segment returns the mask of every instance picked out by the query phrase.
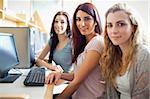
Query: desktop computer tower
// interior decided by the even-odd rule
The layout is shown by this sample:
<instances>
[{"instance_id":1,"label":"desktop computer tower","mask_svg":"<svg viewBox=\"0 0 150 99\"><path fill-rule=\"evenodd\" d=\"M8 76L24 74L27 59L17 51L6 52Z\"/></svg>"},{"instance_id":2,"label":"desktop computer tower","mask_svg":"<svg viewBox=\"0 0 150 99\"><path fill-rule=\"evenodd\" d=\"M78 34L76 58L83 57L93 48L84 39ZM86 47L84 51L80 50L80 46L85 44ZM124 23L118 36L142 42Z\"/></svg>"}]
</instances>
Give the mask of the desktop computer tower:
<instances>
[{"instance_id":1,"label":"desktop computer tower","mask_svg":"<svg viewBox=\"0 0 150 99\"><path fill-rule=\"evenodd\" d=\"M18 68L29 68L33 66L34 64L35 59L35 55L36 49L37 51L40 47L35 44L35 42L39 43L37 38L41 38L40 37L36 37L36 35L40 36L40 33L38 29L37 28L21 27L0 27L0 32L3 33L10 33L15 35L17 50L18 48L19 60L19 65L15 66Z\"/></svg>"}]
</instances>

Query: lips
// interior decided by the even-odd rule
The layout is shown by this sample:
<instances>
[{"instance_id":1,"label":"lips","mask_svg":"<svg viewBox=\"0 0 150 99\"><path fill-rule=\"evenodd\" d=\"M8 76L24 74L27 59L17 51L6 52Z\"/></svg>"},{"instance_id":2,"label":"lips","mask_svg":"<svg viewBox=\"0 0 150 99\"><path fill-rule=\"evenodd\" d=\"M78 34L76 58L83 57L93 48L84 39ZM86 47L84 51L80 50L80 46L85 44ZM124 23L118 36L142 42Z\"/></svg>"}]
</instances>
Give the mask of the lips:
<instances>
[{"instance_id":1,"label":"lips","mask_svg":"<svg viewBox=\"0 0 150 99\"><path fill-rule=\"evenodd\" d=\"M88 28L80 28L80 31L85 32L87 29Z\"/></svg>"},{"instance_id":2,"label":"lips","mask_svg":"<svg viewBox=\"0 0 150 99\"><path fill-rule=\"evenodd\" d=\"M121 36L110 36L112 37L110 38L117 39L121 38Z\"/></svg>"},{"instance_id":3,"label":"lips","mask_svg":"<svg viewBox=\"0 0 150 99\"><path fill-rule=\"evenodd\" d=\"M122 37L120 36L111 36L111 40L114 42L120 41L118 40Z\"/></svg>"},{"instance_id":4,"label":"lips","mask_svg":"<svg viewBox=\"0 0 150 99\"><path fill-rule=\"evenodd\" d=\"M61 31L63 29L59 28L56 28L55 27L56 31Z\"/></svg>"}]
</instances>

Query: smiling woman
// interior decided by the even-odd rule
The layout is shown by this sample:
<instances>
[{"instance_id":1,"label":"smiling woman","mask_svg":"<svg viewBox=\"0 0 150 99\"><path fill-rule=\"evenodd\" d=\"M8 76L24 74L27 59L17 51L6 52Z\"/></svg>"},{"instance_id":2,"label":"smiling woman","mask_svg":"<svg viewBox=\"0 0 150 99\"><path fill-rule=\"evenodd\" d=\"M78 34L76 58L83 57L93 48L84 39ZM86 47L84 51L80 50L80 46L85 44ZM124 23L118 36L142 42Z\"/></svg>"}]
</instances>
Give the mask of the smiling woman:
<instances>
[{"instance_id":1,"label":"smiling woman","mask_svg":"<svg viewBox=\"0 0 150 99\"><path fill-rule=\"evenodd\" d=\"M50 35L50 39L49 41L36 61L36 64L39 66L44 66L51 70L53 70L63 72L69 72L71 70L72 60L72 48L71 41L72 43L71 36L71 32L69 20L69 17L67 13L62 11L58 11L60 12L57 12L53 19ZM48 63L44 61L45 56L50 52ZM52 60L53 61L57 64L55 65L60 65L61 68L59 68L56 66L52 64Z\"/></svg>"},{"instance_id":2,"label":"smiling woman","mask_svg":"<svg viewBox=\"0 0 150 99\"><path fill-rule=\"evenodd\" d=\"M98 24L95 22L94 21L93 17L88 14L85 12L81 10L82 11L78 11L77 14L76 22L77 26L80 31L82 35L86 35L91 34L94 30L95 29L94 25Z\"/></svg>"},{"instance_id":3,"label":"smiling woman","mask_svg":"<svg viewBox=\"0 0 150 99\"><path fill-rule=\"evenodd\" d=\"M67 17L63 15L58 15L60 16L56 16L56 18L54 22L54 29L57 34L64 34L66 32L67 26L67 18L66 20Z\"/></svg>"}]
</instances>

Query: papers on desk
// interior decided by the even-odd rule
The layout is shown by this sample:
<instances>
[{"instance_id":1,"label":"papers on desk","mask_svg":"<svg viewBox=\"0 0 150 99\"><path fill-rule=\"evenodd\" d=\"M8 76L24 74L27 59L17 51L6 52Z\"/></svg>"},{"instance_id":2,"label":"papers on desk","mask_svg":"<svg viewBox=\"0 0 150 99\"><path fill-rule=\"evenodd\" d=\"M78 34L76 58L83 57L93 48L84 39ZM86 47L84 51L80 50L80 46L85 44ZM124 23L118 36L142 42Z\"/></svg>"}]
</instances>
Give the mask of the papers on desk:
<instances>
[{"instance_id":1,"label":"papers on desk","mask_svg":"<svg viewBox=\"0 0 150 99\"><path fill-rule=\"evenodd\" d=\"M62 84L58 85L55 85L53 90L53 94L59 94L60 93L66 88L68 84Z\"/></svg>"}]
</instances>

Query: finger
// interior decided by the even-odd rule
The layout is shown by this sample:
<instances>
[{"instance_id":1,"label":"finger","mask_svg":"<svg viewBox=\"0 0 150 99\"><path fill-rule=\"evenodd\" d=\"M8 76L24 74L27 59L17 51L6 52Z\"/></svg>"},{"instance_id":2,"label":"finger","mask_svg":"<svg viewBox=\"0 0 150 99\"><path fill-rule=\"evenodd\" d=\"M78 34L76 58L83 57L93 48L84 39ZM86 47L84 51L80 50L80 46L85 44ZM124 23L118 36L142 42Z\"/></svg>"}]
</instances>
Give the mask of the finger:
<instances>
[{"instance_id":1,"label":"finger","mask_svg":"<svg viewBox=\"0 0 150 99\"><path fill-rule=\"evenodd\" d=\"M45 83L48 84L49 80L49 74L45 79Z\"/></svg>"},{"instance_id":2,"label":"finger","mask_svg":"<svg viewBox=\"0 0 150 99\"><path fill-rule=\"evenodd\" d=\"M54 82L56 85L59 80L61 75L59 72L55 78L55 82Z\"/></svg>"},{"instance_id":3,"label":"finger","mask_svg":"<svg viewBox=\"0 0 150 99\"><path fill-rule=\"evenodd\" d=\"M59 68L57 66L55 69L56 72L60 72Z\"/></svg>"},{"instance_id":4,"label":"finger","mask_svg":"<svg viewBox=\"0 0 150 99\"><path fill-rule=\"evenodd\" d=\"M51 74L49 74L46 78L45 83L47 84L51 83L50 80L53 79L53 75Z\"/></svg>"},{"instance_id":5,"label":"finger","mask_svg":"<svg viewBox=\"0 0 150 99\"><path fill-rule=\"evenodd\" d=\"M52 84L53 83L54 75L53 73L50 78L49 83Z\"/></svg>"},{"instance_id":6,"label":"finger","mask_svg":"<svg viewBox=\"0 0 150 99\"><path fill-rule=\"evenodd\" d=\"M57 65L57 67L60 73L61 72L62 73L64 71L62 67L59 65Z\"/></svg>"}]
</instances>

